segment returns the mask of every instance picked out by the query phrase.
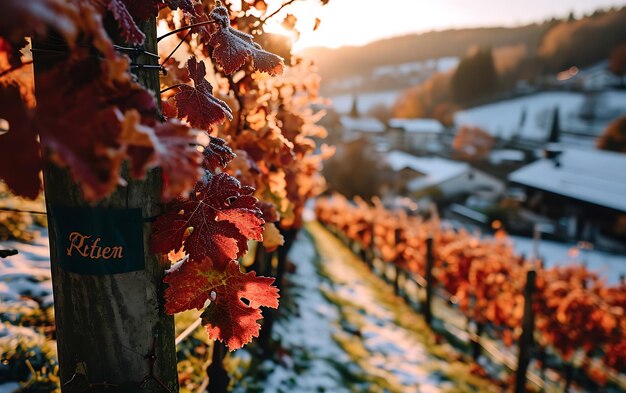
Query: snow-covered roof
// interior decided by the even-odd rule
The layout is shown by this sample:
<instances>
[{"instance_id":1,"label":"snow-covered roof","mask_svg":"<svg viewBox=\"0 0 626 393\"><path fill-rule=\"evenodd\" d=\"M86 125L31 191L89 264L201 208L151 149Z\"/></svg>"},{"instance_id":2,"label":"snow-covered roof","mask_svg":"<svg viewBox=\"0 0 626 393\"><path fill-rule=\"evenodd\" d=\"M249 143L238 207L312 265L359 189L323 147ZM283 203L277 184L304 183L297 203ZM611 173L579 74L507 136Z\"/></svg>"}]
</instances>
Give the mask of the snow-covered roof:
<instances>
[{"instance_id":1,"label":"snow-covered roof","mask_svg":"<svg viewBox=\"0 0 626 393\"><path fill-rule=\"evenodd\" d=\"M568 197L574 199L626 212L626 154L595 150L582 150L569 148L563 150L557 159L559 165L555 165L555 161L550 159L541 159L514 172L509 175L509 180L516 183Z\"/></svg>"},{"instance_id":2,"label":"snow-covered roof","mask_svg":"<svg viewBox=\"0 0 626 393\"><path fill-rule=\"evenodd\" d=\"M497 164L501 163L505 161L514 162L519 162L524 161L525 157L524 152L520 150L510 149L500 149L498 150L494 150L490 153L489 158L490 162Z\"/></svg>"},{"instance_id":3,"label":"snow-covered roof","mask_svg":"<svg viewBox=\"0 0 626 393\"><path fill-rule=\"evenodd\" d=\"M359 113L363 114L367 113L374 108L380 106L391 108L394 103L401 92L401 90L388 90L386 91L364 93L360 93L356 96L357 102L357 109ZM341 114L346 114L350 112L353 106L355 98L353 94L342 94L329 97L331 101L331 107L337 112Z\"/></svg>"},{"instance_id":4,"label":"snow-covered roof","mask_svg":"<svg viewBox=\"0 0 626 393\"><path fill-rule=\"evenodd\" d=\"M381 133L385 131L385 125L379 120L375 118L371 117L361 117L355 118L347 116L342 116L340 120L342 126L345 130L354 132L377 133Z\"/></svg>"},{"instance_id":5,"label":"snow-covered roof","mask_svg":"<svg viewBox=\"0 0 626 393\"><path fill-rule=\"evenodd\" d=\"M438 120L422 118L412 119L393 118L389 120L389 126L393 128L400 128L409 133L440 133L444 131L444 127Z\"/></svg>"},{"instance_id":6,"label":"snow-covered roof","mask_svg":"<svg viewBox=\"0 0 626 393\"><path fill-rule=\"evenodd\" d=\"M399 151L392 151L386 157L387 162L393 171L399 171L408 168L425 175L409 182L409 188L415 190L440 184L464 174L468 172L471 167L466 163L458 162L436 157L419 157Z\"/></svg>"}]
</instances>

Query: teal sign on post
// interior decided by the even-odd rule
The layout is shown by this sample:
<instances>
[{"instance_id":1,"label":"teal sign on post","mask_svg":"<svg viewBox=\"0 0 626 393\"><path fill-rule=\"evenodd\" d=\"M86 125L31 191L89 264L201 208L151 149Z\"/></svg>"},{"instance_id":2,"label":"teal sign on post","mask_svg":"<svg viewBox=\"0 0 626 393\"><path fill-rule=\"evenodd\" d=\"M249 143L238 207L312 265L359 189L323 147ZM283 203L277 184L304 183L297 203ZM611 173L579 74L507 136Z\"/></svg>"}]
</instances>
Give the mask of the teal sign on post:
<instances>
[{"instance_id":1,"label":"teal sign on post","mask_svg":"<svg viewBox=\"0 0 626 393\"><path fill-rule=\"evenodd\" d=\"M129 209L113 209L82 207L72 207L53 205L51 209L51 217L56 228L57 256L63 270L76 273L90 275L106 275L136 271L145 269L143 239L143 222L141 209L137 208Z\"/></svg>"}]
</instances>

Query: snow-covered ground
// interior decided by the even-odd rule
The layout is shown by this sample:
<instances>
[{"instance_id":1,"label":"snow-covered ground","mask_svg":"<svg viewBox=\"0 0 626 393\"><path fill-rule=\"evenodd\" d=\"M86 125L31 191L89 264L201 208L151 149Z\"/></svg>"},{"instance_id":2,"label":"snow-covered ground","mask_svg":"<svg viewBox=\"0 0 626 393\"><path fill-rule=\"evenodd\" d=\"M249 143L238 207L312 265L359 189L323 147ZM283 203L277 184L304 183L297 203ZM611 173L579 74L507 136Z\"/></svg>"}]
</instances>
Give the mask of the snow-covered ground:
<instances>
[{"instance_id":1,"label":"snow-covered ground","mask_svg":"<svg viewBox=\"0 0 626 393\"><path fill-rule=\"evenodd\" d=\"M308 224L309 231L301 232L290 254L290 258L296 266L296 271L289 275L290 285L285 294L295 302L295 306L285 305L287 310L281 319L277 320L273 336L280 343L281 353L274 361L266 361L260 366L262 370L253 375L267 375L267 379L255 385L245 378L237 384L235 391L290 392L395 392L410 393L458 391L498 391L489 381L472 374L470 366L455 357L455 350L447 344L438 344L420 316L393 294L392 288L374 274L346 247L336 238L317 224ZM234 354L248 361L250 355L244 350Z\"/></svg>"},{"instance_id":2,"label":"snow-covered ground","mask_svg":"<svg viewBox=\"0 0 626 393\"><path fill-rule=\"evenodd\" d=\"M538 248L539 254L544 261L546 267L555 266L560 266L576 264L583 264L592 271L605 278L607 283L612 284L618 283L620 275L626 275L626 255L609 253L595 250L587 250L583 248L576 250L577 245L557 242L546 240L540 240ZM516 251L529 257L533 255L534 243L533 239L519 236L511 236Z\"/></svg>"},{"instance_id":3,"label":"snow-covered ground","mask_svg":"<svg viewBox=\"0 0 626 393\"><path fill-rule=\"evenodd\" d=\"M342 376L334 366L336 362L347 366L351 363L348 357L333 340L333 334L336 329L333 325L339 318L337 310L324 298L319 290L321 279L316 273L315 264L316 252L312 242L301 232L289 255L296 265L296 272L288 277L292 286L288 289L294 301L298 316L285 319L279 319L274 326L273 334L274 338L279 338L282 346L290 349L291 353L283 356L280 363L267 361L260 366L270 374L261 386L264 392L286 392L290 391L313 392L322 391L342 393L350 393L349 389L343 385ZM249 385L245 382L237 385L234 392L243 392L248 391ZM245 349L234 354L249 359L249 355Z\"/></svg>"},{"instance_id":4,"label":"snow-covered ground","mask_svg":"<svg viewBox=\"0 0 626 393\"><path fill-rule=\"evenodd\" d=\"M407 75L419 72L425 72L430 75L435 72L440 72L444 73L456 68L460 60L458 57L443 57L443 58L403 63L395 65L386 65L375 68L372 72L373 77L395 76L402 75Z\"/></svg>"},{"instance_id":5,"label":"snow-covered ground","mask_svg":"<svg viewBox=\"0 0 626 393\"><path fill-rule=\"evenodd\" d=\"M39 371L46 367L44 374L54 372L56 346L54 341L47 338L45 333L53 322L52 309L53 301L49 254L48 231L44 228L37 228L34 241L30 243L11 241L0 242L0 249L17 249L19 253L0 260L0 331L0 382L0 393L15 391L21 386L10 378L19 375L28 379L27 358L35 370Z\"/></svg>"},{"instance_id":6,"label":"snow-covered ground","mask_svg":"<svg viewBox=\"0 0 626 393\"><path fill-rule=\"evenodd\" d=\"M596 95L594 99L597 100L596 110L597 114L606 118L594 123L588 123L580 118L580 113L588 97L584 93L570 92L544 92L481 106L457 112L454 117L455 123L459 126L464 125L481 127L493 135L507 139L517 135L526 139L535 140L545 140L549 134L555 108L559 109L560 129L567 131L596 135L602 132L608 123L620 114L626 113L626 92L620 91L607 91Z\"/></svg>"}]
</instances>

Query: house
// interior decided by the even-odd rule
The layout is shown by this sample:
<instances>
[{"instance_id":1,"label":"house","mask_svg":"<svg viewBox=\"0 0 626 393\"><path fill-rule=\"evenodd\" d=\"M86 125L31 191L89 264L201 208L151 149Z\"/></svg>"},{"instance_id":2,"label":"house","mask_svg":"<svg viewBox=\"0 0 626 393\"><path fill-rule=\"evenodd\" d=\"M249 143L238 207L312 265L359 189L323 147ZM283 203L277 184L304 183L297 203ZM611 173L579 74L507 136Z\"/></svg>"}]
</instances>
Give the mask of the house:
<instances>
[{"instance_id":1,"label":"house","mask_svg":"<svg viewBox=\"0 0 626 393\"><path fill-rule=\"evenodd\" d=\"M376 140L383 136L386 130L385 126L381 121L376 118L370 117L354 117L345 115L347 116L341 116L340 120L340 124L342 131L344 140L352 140L364 136L371 140Z\"/></svg>"},{"instance_id":2,"label":"house","mask_svg":"<svg viewBox=\"0 0 626 393\"><path fill-rule=\"evenodd\" d=\"M392 140L392 144L395 148L419 153L434 152L440 151L441 147L440 141L442 133L446 130L439 120L422 118L412 119L406 119L394 118L389 120L390 137Z\"/></svg>"},{"instance_id":3,"label":"house","mask_svg":"<svg viewBox=\"0 0 626 393\"><path fill-rule=\"evenodd\" d=\"M560 229L564 237L571 239L591 241L595 243L602 242L610 242L606 235L619 237L624 230L623 226L626 221L626 154L561 146L557 145L558 148L548 152L547 157L534 162L511 173L508 178L511 184L522 186L526 192L526 208L545 217L552 219Z\"/></svg>"},{"instance_id":4,"label":"house","mask_svg":"<svg viewBox=\"0 0 626 393\"><path fill-rule=\"evenodd\" d=\"M433 199L449 199L460 195L480 193L487 198L494 198L504 191L504 183L472 167L468 163L453 161L438 157L419 157L400 151L392 151L386 155L387 163L392 173L389 187L395 194L412 196L416 198L427 196Z\"/></svg>"}]
</instances>

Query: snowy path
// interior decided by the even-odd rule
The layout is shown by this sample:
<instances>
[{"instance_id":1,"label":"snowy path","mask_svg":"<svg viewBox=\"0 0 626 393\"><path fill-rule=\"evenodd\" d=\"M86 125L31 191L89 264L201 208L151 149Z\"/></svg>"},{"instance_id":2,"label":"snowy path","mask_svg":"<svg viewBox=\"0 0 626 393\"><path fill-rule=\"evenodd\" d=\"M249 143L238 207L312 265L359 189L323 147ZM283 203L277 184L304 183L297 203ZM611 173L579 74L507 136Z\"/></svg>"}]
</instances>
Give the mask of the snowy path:
<instances>
[{"instance_id":1,"label":"snowy path","mask_svg":"<svg viewBox=\"0 0 626 393\"><path fill-rule=\"evenodd\" d=\"M289 256L296 266L296 273L289 275L290 285L285 294L294 304L285 306L291 315L277 321L273 336L280 341L285 352L277 363L267 361L260 366L260 374L266 375L266 379L257 383L245 379L237 382L235 391L284 392L390 392L406 393L419 392L487 392L500 390L487 380L472 374L469 365L459 361L456 351L446 344L438 344L420 316L395 295L390 287L368 270L364 263L321 226L312 223L307 226L307 231L302 231ZM252 360L246 351L235 354L244 362Z\"/></svg>"}]
</instances>

